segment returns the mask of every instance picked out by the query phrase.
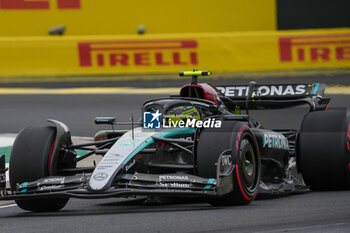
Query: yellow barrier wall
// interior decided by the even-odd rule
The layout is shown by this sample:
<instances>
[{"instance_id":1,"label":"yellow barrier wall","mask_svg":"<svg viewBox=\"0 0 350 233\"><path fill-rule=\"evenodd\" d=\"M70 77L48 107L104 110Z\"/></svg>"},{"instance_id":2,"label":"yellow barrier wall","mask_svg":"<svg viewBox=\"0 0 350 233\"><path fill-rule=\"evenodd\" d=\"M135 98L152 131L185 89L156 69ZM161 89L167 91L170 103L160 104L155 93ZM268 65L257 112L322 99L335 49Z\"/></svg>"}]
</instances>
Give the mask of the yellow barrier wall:
<instances>
[{"instance_id":1,"label":"yellow barrier wall","mask_svg":"<svg viewBox=\"0 0 350 233\"><path fill-rule=\"evenodd\" d=\"M146 33L186 33L209 32L242 31L276 30L276 11L275 0L251 0L247 1L237 0L178 0L174 1L154 0L131 0L127 1L113 0L0 0L0 36L46 36L49 28L64 24L67 28L66 35L97 35L136 34L138 26L142 24L146 26Z\"/></svg>"},{"instance_id":2,"label":"yellow barrier wall","mask_svg":"<svg viewBox=\"0 0 350 233\"><path fill-rule=\"evenodd\" d=\"M146 73L159 73L174 72L196 68L201 69L209 69L215 72L248 71L316 68L350 67L350 29L336 30L317 30L278 32L276 31L264 32L205 34L168 34L137 36L88 36L0 38L0 76L46 75L99 74Z\"/></svg>"}]
</instances>

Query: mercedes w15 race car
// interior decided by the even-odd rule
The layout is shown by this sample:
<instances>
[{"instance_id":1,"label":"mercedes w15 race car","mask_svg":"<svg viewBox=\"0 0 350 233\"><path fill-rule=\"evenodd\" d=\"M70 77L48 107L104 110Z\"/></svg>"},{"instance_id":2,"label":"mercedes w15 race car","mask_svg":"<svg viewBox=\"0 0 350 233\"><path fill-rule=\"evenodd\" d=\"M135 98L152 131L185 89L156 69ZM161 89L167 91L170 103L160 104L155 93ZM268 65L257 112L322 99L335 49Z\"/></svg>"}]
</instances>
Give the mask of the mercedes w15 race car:
<instances>
[{"instance_id":1,"label":"mercedes w15 race car","mask_svg":"<svg viewBox=\"0 0 350 233\"><path fill-rule=\"evenodd\" d=\"M248 85L213 86L207 83L198 83L198 76L211 75L209 71L180 72L180 76L192 76L192 82L182 87L179 95L150 100L144 103L141 121L119 122L113 117L96 117L95 124L130 125L130 130L106 130L97 132L92 143L72 144L70 129L64 124L55 120L48 120L53 125L28 127L20 131L15 140L11 154L9 173L10 187L5 187L5 167L0 158L1 188L1 200L15 200L20 208L30 211L57 211L65 206L69 198L90 198L171 196L176 197L193 197L215 205L241 205L250 203L258 195L263 195L322 190L347 189L350 183L350 115L347 109L327 110L330 99L324 98L325 85L320 83L271 85L262 85L252 82ZM266 129L258 122L250 117L249 109L272 109L293 107L307 104L311 110L304 116L300 129L272 130ZM101 162L90 167L77 166L78 162L86 159L92 155L102 155ZM82 149L87 151L83 156L77 156L76 149Z\"/></svg>"}]
</instances>

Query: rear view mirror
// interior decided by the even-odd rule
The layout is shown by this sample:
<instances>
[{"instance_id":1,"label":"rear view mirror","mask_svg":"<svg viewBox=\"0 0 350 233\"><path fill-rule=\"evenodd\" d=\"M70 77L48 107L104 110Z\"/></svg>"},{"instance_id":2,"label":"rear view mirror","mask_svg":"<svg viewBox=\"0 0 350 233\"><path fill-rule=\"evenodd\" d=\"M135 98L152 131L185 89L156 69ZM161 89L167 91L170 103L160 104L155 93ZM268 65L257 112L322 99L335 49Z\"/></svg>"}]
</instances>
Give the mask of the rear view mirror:
<instances>
[{"instance_id":1,"label":"rear view mirror","mask_svg":"<svg viewBox=\"0 0 350 233\"><path fill-rule=\"evenodd\" d=\"M103 124L116 125L117 122L115 117L96 117L95 120L95 124Z\"/></svg>"}]
</instances>

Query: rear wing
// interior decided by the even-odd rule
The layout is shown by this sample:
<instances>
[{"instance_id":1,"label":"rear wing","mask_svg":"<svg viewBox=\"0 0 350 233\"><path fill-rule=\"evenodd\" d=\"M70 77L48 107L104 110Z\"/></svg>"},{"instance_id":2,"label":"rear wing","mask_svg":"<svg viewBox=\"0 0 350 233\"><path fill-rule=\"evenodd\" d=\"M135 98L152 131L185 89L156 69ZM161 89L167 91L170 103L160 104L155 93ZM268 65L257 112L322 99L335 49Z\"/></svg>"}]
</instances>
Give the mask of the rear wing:
<instances>
[{"instance_id":1,"label":"rear wing","mask_svg":"<svg viewBox=\"0 0 350 233\"><path fill-rule=\"evenodd\" d=\"M326 85L322 83L314 83L310 84L280 84L258 85L255 86L249 100L249 109L263 109L286 108L298 105L307 104L311 107L310 111L320 110L324 110L327 106L330 100L323 97ZM220 97L228 108L233 109L238 105L242 108L246 108L246 104L247 96L249 92L249 85L226 85L216 87L218 91L224 95Z\"/></svg>"}]
</instances>

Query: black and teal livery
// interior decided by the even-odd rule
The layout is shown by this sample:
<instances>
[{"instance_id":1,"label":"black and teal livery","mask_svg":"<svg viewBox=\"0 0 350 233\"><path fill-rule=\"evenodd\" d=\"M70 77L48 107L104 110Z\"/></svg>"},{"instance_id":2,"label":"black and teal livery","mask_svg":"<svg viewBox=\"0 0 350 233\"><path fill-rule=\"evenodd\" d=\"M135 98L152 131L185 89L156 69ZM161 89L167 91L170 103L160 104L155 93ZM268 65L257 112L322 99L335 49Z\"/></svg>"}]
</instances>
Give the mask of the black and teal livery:
<instances>
[{"instance_id":1,"label":"black and teal livery","mask_svg":"<svg viewBox=\"0 0 350 233\"><path fill-rule=\"evenodd\" d=\"M142 120L120 123L113 117L100 117L95 119L95 124L105 124L114 126L129 124L130 130L106 130L96 133L94 142L72 145L70 132L66 124L53 120L48 121L53 125L40 127L29 127L22 130L16 138L10 158L10 187L2 187L0 200L15 200L20 208L31 211L56 211L64 207L69 198L94 198L150 196L197 197L214 205L228 205L247 204L254 200L257 195L273 195L283 193L305 192L310 190L339 189L348 188L350 183L350 151L348 135L350 135L350 113L346 109L338 110L327 109L330 99L324 98L325 85L320 83L310 84L294 84L258 85L252 81L249 85L233 85L216 87L207 83L198 83L198 75L211 75L211 71L193 71L179 73L184 76L192 76L192 83L182 87L179 95L175 96L150 100L144 103L142 110L146 112L155 112L163 114L165 120L182 121L205 121L209 119L220 123L220 127L167 127L159 129L142 129ZM309 106L310 112L306 114L300 129L273 130L265 129L262 124L250 116L249 109L270 109L292 107L305 104ZM90 167L79 167L78 162L94 154L103 156L100 162ZM81 149L87 151L83 156L77 156L76 149ZM181 112L192 112L191 116L181 116ZM4 175L6 170L3 165L0 169L0 175Z\"/></svg>"}]
</instances>

